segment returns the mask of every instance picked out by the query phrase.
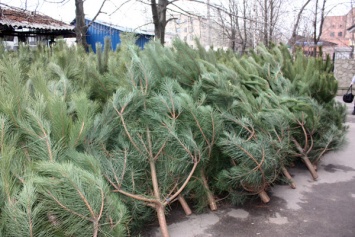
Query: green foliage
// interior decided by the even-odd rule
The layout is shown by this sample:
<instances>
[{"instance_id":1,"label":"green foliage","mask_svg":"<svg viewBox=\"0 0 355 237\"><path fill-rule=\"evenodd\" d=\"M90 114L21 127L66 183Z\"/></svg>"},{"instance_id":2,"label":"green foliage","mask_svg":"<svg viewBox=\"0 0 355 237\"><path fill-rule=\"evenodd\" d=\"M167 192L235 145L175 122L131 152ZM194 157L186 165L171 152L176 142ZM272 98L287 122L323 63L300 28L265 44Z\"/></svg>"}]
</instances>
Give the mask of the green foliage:
<instances>
[{"instance_id":1,"label":"green foliage","mask_svg":"<svg viewBox=\"0 0 355 237\"><path fill-rule=\"evenodd\" d=\"M41 209L43 208L43 204L41 203L37 205L38 196L34 187L30 182L29 184L24 186L24 187L20 193L13 197L17 200L8 202L4 208L4 214L2 219L4 228L3 231L4 236L49 236L54 234L47 230L48 225L45 224L46 220L41 213Z\"/></svg>"},{"instance_id":2,"label":"green foliage","mask_svg":"<svg viewBox=\"0 0 355 237\"><path fill-rule=\"evenodd\" d=\"M46 206L45 211L48 217L47 221L51 231L56 232L61 232L65 236L94 236L98 234L100 236L124 236L126 231L125 226L127 222L126 208L116 196L111 192L103 179L91 173L77 167L71 164L56 164L49 162L44 162L36 165L35 171L38 172L38 177L35 177L33 182L37 186L40 197L41 205Z\"/></svg>"},{"instance_id":3,"label":"green foliage","mask_svg":"<svg viewBox=\"0 0 355 237\"><path fill-rule=\"evenodd\" d=\"M265 191L283 177L281 172L300 157L307 158L315 164L329 151L341 148L345 141L346 126L344 126L345 108L334 100L337 84L332 72L333 66L329 59L307 58L299 52L293 57L285 46L268 48L260 46L248 55L240 56L228 50L205 50L198 42L196 51L177 39L171 48L163 47L157 42L150 42L143 51L133 44L137 38L130 34L122 36L122 43L115 53L110 50L111 44L107 38L104 47L98 45L96 54L84 52L81 48L71 48L60 42L51 49L41 46L36 51L22 45L18 52L3 52L0 60L0 236L123 236L129 234L138 234L144 223L154 220L155 209L161 204L165 207L175 200L180 193L191 201L199 211L216 202L215 196L226 195L232 203L238 204Z\"/></svg>"}]
</instances>

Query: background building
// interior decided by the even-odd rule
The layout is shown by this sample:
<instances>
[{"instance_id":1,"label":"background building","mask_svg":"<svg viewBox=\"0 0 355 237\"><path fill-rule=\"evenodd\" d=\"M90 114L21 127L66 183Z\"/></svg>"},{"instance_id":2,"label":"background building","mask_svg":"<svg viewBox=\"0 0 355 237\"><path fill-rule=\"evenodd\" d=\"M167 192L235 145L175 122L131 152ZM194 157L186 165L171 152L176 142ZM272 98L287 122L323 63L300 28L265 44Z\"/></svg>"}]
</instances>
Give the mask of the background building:
<instances>
[{"instance_id":1,"label":"background building","mask_svg":"<svg viewBox=\"0 0 355 237\"><path fill-rule=\"evenodd\" d=\"M348 32L347 29L354 25L355 8L351 9L346 15L340 16L326 16L324 20L322 32L321 39L322 40L334 43L338 46L334 47L323 47L323 52L332 55L336 52L352 52L350 47L354 45L354 33Z\"/></svg>"},{"instance_id":2,"label":"background building","mask_svg":"<svg viewBox=\"0 0 355 237\"><path fill-rule=\"evenodd\" d=\"M125 32L134 33L137 38L136 43L140 48L144 48L145 44L154 37L154 33L150 33L145 31L139 31L132 29L119 26L101 21L95 20L88 29L86 37L87 43L90 45L94 52L96 52L96 43L100 43L104 46L104 41L106 37L111 37L111 49L116 50L117 45L121 44L121 39L120 34ZM85 22L87 25L92 21L88 19L85 19Z\"/></svg>"},{"instance_id":3,"label":"background building","mask_svg":"<svg viewBox=\"0 0 355 237\"><path fill-rule=\"evenodd\" d=\"M181 13L178 13L170 17L175 19L168 23L166 27L166 32L179 38L184 41L191 46L195 48L195 38L199 39L201 45L208 49L211 45L215 48L224 48L228 47L228 40L223 33L221 27L216 23L210 21L204 16L194 13L190 13L190 15L185 14ZM166 43L169 44L169 42Z\"/></svg>"},{"instance_id":4,"label":"background building","mask_svg":"<svg viewBox=\"0 0 355 237\"><path fill-rule=\"evenodd\" d=\"M0 5L0 38L8 50L16 50L21 42L29 45L32 47L36 47L38 43L47 44L54 42L56 38L75 38L74 27L70 25L34 11L27 11L23 9L16 8L2 7Z\"/></svg>"}]
</instances>

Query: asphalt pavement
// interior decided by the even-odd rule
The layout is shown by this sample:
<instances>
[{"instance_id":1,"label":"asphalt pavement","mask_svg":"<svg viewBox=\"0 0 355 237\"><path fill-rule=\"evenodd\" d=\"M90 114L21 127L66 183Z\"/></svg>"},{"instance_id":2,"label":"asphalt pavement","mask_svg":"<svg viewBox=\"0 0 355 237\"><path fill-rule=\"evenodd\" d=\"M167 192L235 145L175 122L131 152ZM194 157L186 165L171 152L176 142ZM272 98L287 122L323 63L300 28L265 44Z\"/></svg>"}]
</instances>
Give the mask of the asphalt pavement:
<instances>
[{"instance_id":1,"label":"asphalt pavement","mask_svg":"<svg viewBox=\"0 0 355 237\"><path fill-rule=\"evenodd\" d=\"M223 206L216 211L185 216L182 211L168 216L169 232L171 237L250 237L254 236L261 237L297 237L301 236L314 237L355 237L355 115L351 115L354 104L347 104L348 108L347 124L350 128L347 134L348 142L340 151L327 153L319 164L318 171L319 177L315 182L304 166L298 166L289 170L297 185L297 189L292 189L287 185L276 185L268 192L272 200L267 204L255 201L241 207ZM161 235L158 228L147 228L147 232L142 236L157 237ZM341 102L341 97L336 98Z\"/></svg>"}]
</instances>

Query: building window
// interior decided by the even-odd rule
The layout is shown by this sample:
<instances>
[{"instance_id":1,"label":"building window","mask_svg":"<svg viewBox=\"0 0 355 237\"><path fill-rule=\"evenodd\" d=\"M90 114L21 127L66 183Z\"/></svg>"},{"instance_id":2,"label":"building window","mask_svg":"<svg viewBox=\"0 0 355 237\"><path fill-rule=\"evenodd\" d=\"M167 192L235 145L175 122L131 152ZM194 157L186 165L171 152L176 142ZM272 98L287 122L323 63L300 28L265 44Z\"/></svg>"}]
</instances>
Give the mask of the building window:
<instances>
[{"instance_id":1,"label":"building window","mask_svg":"<svg viewBox=\"0 0 355 237\"><path fill-rule=\"evenodd\" d=\"M342 32L338 32L338 37L342 37Z\"/></svg>"},{"instance_id":2,"label":"building window","mask_svg":"<svg viewBox=\"0 0 355 237\"><path fill-rule=\"evenodd\" d=\"M330 37L334 37L335 35L334 31L333 33L332 31L330 34Z\"/></svg>"},{"instance_id":3,"label":"building window","mask_svg":"<svg viewBox=\"0 0 355 237\"><path fill-rule=\"evenodd\" d=\"M339 28L342 28L343 26L344 25L339 25Z\"/></svg>"},{"instance_id":4,"label":"building window","mask_svg":"<svg viewBox=\"0 0 355 237\"><path fill-rule=\"evenodd\" d=\"M187 32L187 27L185 27L184 30L184 32Z\"/></svg>"}]
</instances>

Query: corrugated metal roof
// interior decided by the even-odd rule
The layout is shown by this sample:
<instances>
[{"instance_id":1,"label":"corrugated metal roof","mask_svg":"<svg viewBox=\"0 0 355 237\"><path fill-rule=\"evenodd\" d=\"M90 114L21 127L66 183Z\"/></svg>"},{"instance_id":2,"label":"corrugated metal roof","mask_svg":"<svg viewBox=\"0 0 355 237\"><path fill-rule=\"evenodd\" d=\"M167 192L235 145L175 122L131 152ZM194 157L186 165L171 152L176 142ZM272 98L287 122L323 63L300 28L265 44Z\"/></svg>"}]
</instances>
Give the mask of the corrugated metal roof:
<instances>
[{"instance_id":1,"label":"corrugated metal roof","mask_svg":"<svg viewBox=\"0 0 355 237\"><path fill-rule=\"evenodd\" d=\"M74 26L72 26L61 21L53 19L51 17L34 12L27 11L19 9L1 8L0 6L0 24L10 26L14 28L27 28L32 29L55 30L74 30Z\"/></svg>"},{"instance_id":2,"label":"corrugated metal roof","mask_svg":"<svg viewBox=\"0 0 355 237\"><path fill-rule=\"evenodd\" d=\"M154 36L154 34L146 31L133 29L131 28L124 27L113 24L98 20L95 20L95 23L103 25L111 28L114 29L124 32L130 32L140 34ZM90 23L91 19L87 18L85 19L89 21Z\"/></svg>"},{"instance_id":3,"label":"corrugated metal roof","mask_svg":"<svg viewBox=\"0 0 355 237\"><path fill-rule=\"evenodd\" d=\"M133 31L130 29L117 26L112 26L114 25L106 23L101 23L101 21L94 21L88 29L86 36L87 43L90 45L94 52L96 52L96 44L100 42L104 46L106 36L111 39L111 46L112 50L116 50L117 46L121 43L121 33L126 32L134 32L137 38L136 41L136 45L143 49L145 44L153 38L153 34L147 32L141 31ZM88 25L90 22L90 20L86 19L85 22ZM75 22L72 23L75 24Z\"/></svg>"}]
</instances>

